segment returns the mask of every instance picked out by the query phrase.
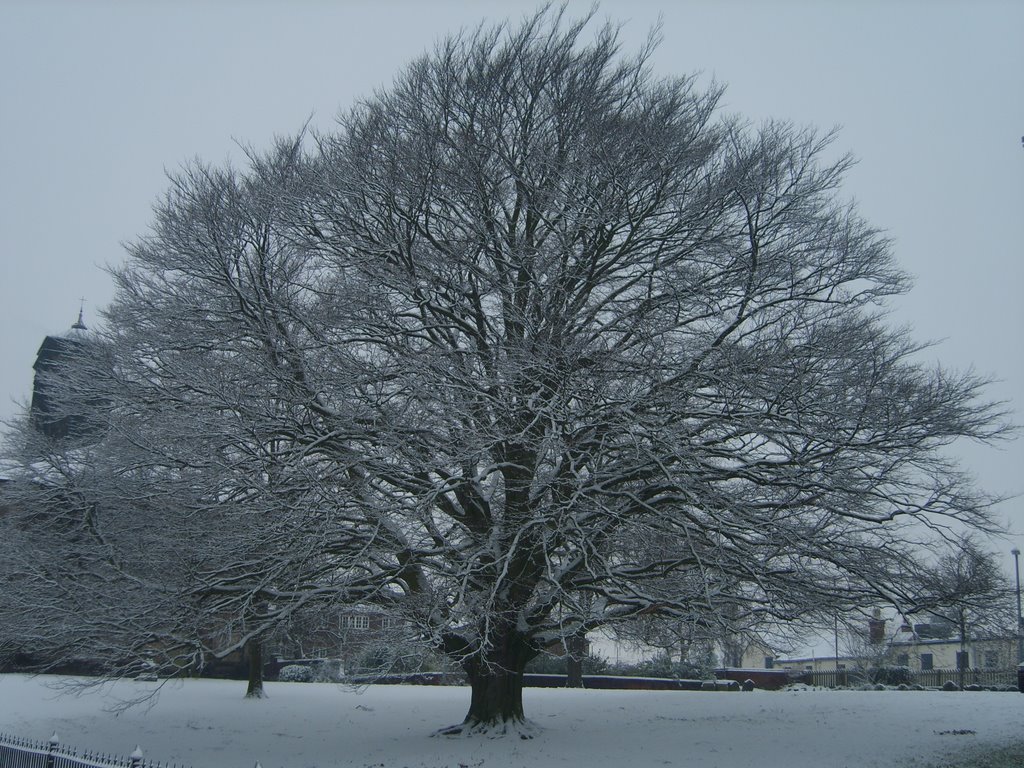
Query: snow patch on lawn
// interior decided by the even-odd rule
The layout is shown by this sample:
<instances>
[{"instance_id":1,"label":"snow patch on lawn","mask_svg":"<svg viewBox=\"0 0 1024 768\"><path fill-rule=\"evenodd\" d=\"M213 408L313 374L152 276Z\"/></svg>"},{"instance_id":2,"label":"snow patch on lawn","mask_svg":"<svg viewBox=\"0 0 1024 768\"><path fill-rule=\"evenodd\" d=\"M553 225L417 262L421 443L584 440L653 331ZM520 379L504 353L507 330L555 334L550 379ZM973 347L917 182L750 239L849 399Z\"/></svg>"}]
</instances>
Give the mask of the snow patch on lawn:
<instances>
[{"instance_id":1,"label":"snow patch on lawn","mask_svg":"<svg viewBox=\"0 0 1024 768\"><path fill-rule=\"evenodd\" d=\"M706 768L819 768L823 766L894 767L947 757L963 751L1000 747L1020 739L1024 713L1024 695L1017 693L817 690L770 692L587 691L556 689L526 689L525 712L535 726L531 738L431 738L438 728L461 720L470 704L467 687L370 686L357 691L331 684L267 683L268 699L246 700L243 682L199 680L166 683L154 705L113 712L116 703L156 689L157 683L123 681L75 695L63 695L51 686L55 678L0 674L0 731L45 741L55 730L62 744L127 755L139 743L147 759L184 763L199 768L251 768L258 761L266 768L314 768L383 766L387 768L544 768L583 765L593 768L679 765Z\"/></svg>"}]
</instances>

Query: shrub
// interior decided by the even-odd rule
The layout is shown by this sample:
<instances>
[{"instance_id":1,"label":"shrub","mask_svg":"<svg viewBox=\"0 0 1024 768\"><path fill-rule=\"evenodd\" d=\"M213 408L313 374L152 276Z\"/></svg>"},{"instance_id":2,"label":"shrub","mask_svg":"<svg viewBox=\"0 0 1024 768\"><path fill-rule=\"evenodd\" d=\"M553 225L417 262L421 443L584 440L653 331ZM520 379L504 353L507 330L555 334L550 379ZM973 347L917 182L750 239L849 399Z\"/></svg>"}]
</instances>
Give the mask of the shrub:
<instances>
[{"instance_id":1,"label":"shrub","mask_svg":"<svg viewBox=\"0 0 1024 768\"><path fill-rule=\"evenodd\" d=\"M283 682L310 682L313 680L314 672L310 667L296 664L290 664L281 668L277 678Z\"/></svg>"},{"instance_id":2,"label":"shrub","mask_svg":"<svg viewBox=\"0 0 1024 768\"><path fill-rule=\"evenodd\" d=\"M422 646L414 643L380 643L367 646L356 658L349 661L346 671L350 676L367 677L409 674L442 671L446 668L447 659L438 656Z\"/></svg>"},{"instance_id":3,"label":"shrub","mask_svg":"<svg viewBox=\"0 0 1024 768\"><path fill-rule=\"evenodd\" d=\"M674 661L663 654L634 664L625 664L615 665L604 674L627 676L706 680L714 677L713 669L690 663Z\"/></svg>"},{"instance_id":4,"label":"shrub","mask_svg":"<svg viewBox=\"0 0 1024 768\"><path fill-rule=\"evenodd\" d=\"M568 659L564 656L558 656L546 653L542 653L527 664L525 671L529 673L542 674L560 674L564 675L568 673ZM582 660L583 675L594 675L607 674L608 663L603 657L589 652Z\"/></svg>"},{"instance_id":5,"label":"shrub","mask_svg":"<svg viewBox=\"0 0 1024 768\"><path fill-rule=\"evenodd\" d=\"M910 685L913 681L913 677L909 667L901 666L886 666L871 670L868 676L872 682L886 686Z\"/></svg>"},{"instance_id":6,"label":"shrub","mask_svg":"<svg viewBox=\"0 0 1024 768\"><path fill-rule=\"evenodd\" d=\"M311 682L337 682L341 680L342 676L341 664L340 661L323 659L316 661L310 666L311 678Z\"/></svg>"}]
</instances>

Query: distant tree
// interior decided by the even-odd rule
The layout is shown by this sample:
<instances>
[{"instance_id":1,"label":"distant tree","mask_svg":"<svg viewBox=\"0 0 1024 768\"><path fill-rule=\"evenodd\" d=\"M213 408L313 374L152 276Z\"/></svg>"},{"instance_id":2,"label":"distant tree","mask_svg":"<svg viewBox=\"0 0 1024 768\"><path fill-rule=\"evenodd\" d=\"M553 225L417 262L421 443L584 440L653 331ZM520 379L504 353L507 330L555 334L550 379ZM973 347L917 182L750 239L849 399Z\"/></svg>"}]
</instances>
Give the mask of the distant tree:
<instances>
[{"instance_id":1,"label":"distant tree","mask_svg":"<svg viewBox=\"0 0 1024 768\"><path fill-rule=\"evenodd\" d=\"M0 521L3 588L0 593L0 643L17 650L21 664L44 671L55 669L83 669L93 672L132 676L153 671L194 667L202 659L202 649L191 630L197 617L189 607L185 585L193 555L186 546L173 548L165 534L167 527L177 527L177 541L185 545L192 537L178 506L162 500L158 510L152 503L152 496L123 470L123 455L116 459L92 446L76 446L72 461L64 451L47 451L54 441L31 427L16 434L24 454L34 459L18 467L21 473L4 487L8 511ZM91 491L98 486L104 487L103 504Z\"/></svg>"},{"instance_id":2,"label":"distant tree","mask_svg":"<svg viewBox=\"0 0 1024 768\"><path fill-rule=\"evenodd\" d=\"M279 375L289 338L266 336L278 328L270 311L291 312L285 300L299 300L290 281L304 262L282 258L276 225L297 169L297 145L283 142L264 157L253 157L249 176L195 166L176 177L164 205L158 207L154 238L132 247L138 265L153 257L179 278L178 293L150 305L141 272L122 273L123 300L114 308L109 333L76 340L72 353L47 368L43 382L54 418L88 412L92 428L87 440L39 430L31 418L12 426L4 453L11 476L9 526L25 571L10 615L32 616L33 632L20 633L49 665L75 658L90 659L110 674L135 674L140 660L159 659L162 673L199 668L208 660L243 652L249 664L249 697L262 697L262 639L295 614L378 591L345 567L356 554L363 569L365 541L357 542L360 517L346 516L346 480L335 453L329 466L317 460L316 451L294 439L304 426L295 422ZM92 594L84 587L94 572L105 592ZM20 611L17 601L29 601L47 610ZM173 263L181 249L188 249L189 265ZM221 329L222 338L211 345L211 326ZM127 600L138 593L140 607Z\"/></svg>"},{"instance_id":3,"label":"distant tree","mask_svg":"<svg viewBox=\"0 0 1024 768\"><path fill-rule=\"evenodd\" d=\"M720 662L723 666L741 666L744 653L754 640L754 634L743 623L736 609L724 600L712 610L695 600L690 603L695 607L689 616L666 616L655 614L643 616L627 623L616 624L613 628L616 639L640 650L659 650L669 662L677 664L682 668L700 668L708 675ZM679 593L673 597L680 600L683 593Z\"/></svg>"},{"instance_id":4,"label":"distant tree","mask_svg":"<svg viewBox=\"0 0 1024 768\"><path fill-rule=\"evenodd\" d=\"M981 400L982 379L924 367L914 359L921 347L885 323L886 300L908 289L885 238L837 197L850 158L828 159L831 137L776 122L755 128L717 113L720 89L700 90L694 78L654 78L649 46L631 58L621 54L614 26L593 30L548 9L517 27L497 26L450 38L402 72L393 85L355 108L306 155L288 141L241 172L193 167L174 177L151 234L132 245L106 320L113 375L96 375L113 427L131 436L154 465L150 499L178 493L177 474L192 472L215 489L190 519L214 521L236 552L200 578L224 615L244 616L246 606L342 599L376 603L402 616L405 626L461 664L473 688L469 712L448 734L523 729L522 672L551 643L654 615L710 627L724 615L779 622L817 616L903 594L913 555L906 530L936 517L988 529L990 498L973 490L940 449L961 437L990 441L1004 430L999 408ZM250 636L270 620L259 609Z\"/></svg>"},{"instance_id":5,"label":"distant tree","mask_svg":"<svg viewBox=\"0 0 1024 768\"><path fill-rule=\"evenodd\" d=\"M961 674L961 688L970 641L985 635L1000 635L1011 636L1013 632L1012 588L995 555L984 548L974 535L964 534L956 539L951 550L940 556L935 564L924 571L921 577L917 610L955 626L960 642L961 661L957 664Z\"/></svg>"},{"instance_id":6,"label":"distant tree","mask_svg":"<svg viewBox=\"0 0 1024 768\"><path fill-rule=\"evenodd\" d=\"M891 633L886 628L887 621L883 619L881 610L875 609L869 614L854 612L844 619L842 625L837 624L835 630L838 634L836 640L840 647L839 651L848 661L848 670L853 672L853 679L874 684L891 682L892 672L890 671L895 665Z\"/></svg>"}]
</instances>

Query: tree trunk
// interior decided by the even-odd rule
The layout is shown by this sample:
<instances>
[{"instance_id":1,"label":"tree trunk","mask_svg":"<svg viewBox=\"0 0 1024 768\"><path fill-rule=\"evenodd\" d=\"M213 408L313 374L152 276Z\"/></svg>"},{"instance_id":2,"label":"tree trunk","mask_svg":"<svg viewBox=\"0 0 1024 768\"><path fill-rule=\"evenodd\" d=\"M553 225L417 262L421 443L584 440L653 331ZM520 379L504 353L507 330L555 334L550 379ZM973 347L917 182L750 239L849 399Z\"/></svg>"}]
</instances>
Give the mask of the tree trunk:
<instances>
[{"instance_id":1,"label":"tree trunk","mask_svg":"<svg viewBox=\"0 0 1024 768\"><path fill-rule=\"evenodd\" d=\"M522 695L523 681L523 669L501 669L492 667L487 669L481 669L471 677L471 704L463 725L472 726L481 725L492 726L512 722L522 722L524 718Z\"/></svg>"},{"instance_id":2,"label":"tree trunk","mask_svg":"<svg viewBox=\"0 0 1024 768\"><path fill-rule=\"evenodd\" d=\"M583 660L586 655L586 631L581 631L567 638L567 688L583 688Z\"/></svg>"},{"instance_id":3,"label":"tree trunk","mask_svg":"<svg viewBox=\"0 0 1024 768\"><path fill-rule=\"evenodd\" d=\"M517 635L510 630L483 659L475 655L463 663L471 688L471 704L465 720L460 724L443 729L437 733L444 735L470 735L474 733L500 734L514 732L525 738L531 738L531 727L525 718L523 706L523 672L526 664L536 653Z\"/></svg>"},{"instance_id":4,"label":"tree trunk","mask_svg":"<svg viewBox=\"0 0 1024 768\"><path fill-rule=\"evenodd\" d=\"M961 691L965 691L965 675L968 662L967 651L967 631L965 611L960 608L958 619L958 627L960 635L960 652L957 656L957 663L959 687Z\"/></svg>"},{"instance_id":5,"label":"tree trunk","mask_svg":"<svg viewBox=\"0 0 1024 768\"><path fill-rule=\"evenodd\" d=\"M248 686L245 698L265 698L266 694L263 685L263 672L262 643L257 637L246 641L244 653L248 660Z\"/></svg>"}]
</instances>

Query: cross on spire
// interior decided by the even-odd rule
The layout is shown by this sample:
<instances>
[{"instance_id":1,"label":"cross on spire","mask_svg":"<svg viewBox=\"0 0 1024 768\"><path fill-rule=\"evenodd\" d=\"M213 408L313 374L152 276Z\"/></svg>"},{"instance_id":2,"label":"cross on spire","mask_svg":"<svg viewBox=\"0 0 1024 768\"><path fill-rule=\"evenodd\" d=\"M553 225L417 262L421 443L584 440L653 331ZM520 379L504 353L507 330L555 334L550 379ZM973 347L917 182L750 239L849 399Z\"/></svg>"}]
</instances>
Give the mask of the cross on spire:
<instances>
[{"instance_id":1,"label":"cross on spire","mask_svg":"<svg viewBox=\"0 0 1024 768\"><path fill-rule=\"evenodd\" d=\"M71 326L72 330L87 330L87 327L84 323L84 302L85 300L84 297L80 299L80 309L77 321Z\"/></svg>"}]
</instances>

